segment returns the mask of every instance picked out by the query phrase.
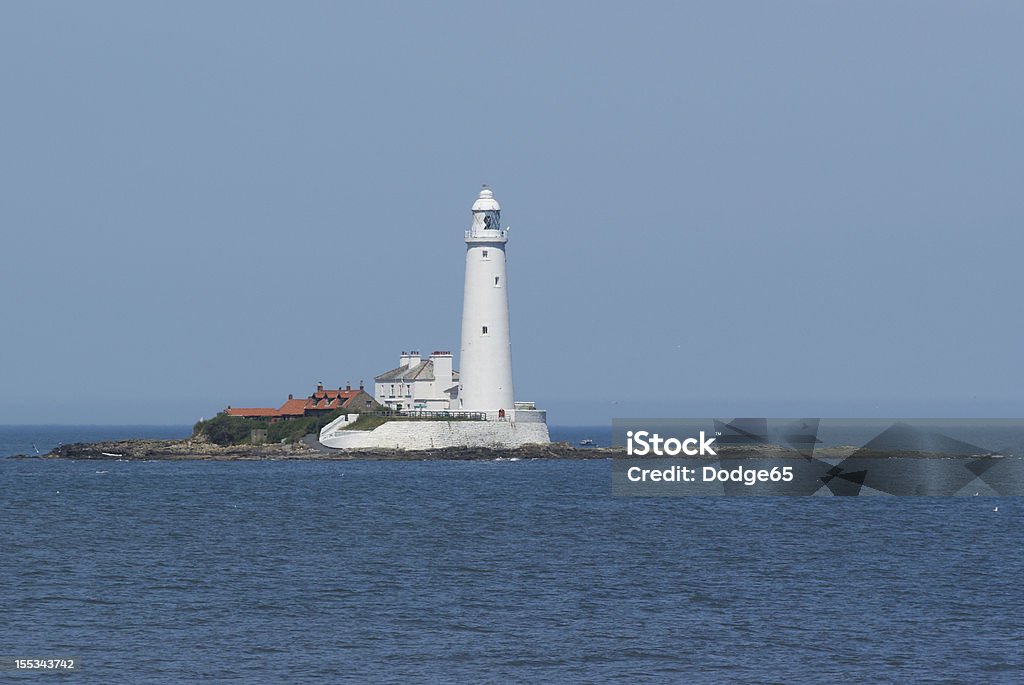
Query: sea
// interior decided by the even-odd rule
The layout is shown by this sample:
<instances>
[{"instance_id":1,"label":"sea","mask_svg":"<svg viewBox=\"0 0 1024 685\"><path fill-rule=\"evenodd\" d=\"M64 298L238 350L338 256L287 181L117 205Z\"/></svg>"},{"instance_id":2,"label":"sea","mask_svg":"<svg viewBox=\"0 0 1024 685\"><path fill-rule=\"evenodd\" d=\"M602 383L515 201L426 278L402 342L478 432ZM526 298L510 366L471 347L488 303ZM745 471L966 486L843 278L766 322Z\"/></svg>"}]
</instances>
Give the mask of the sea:
<instances>
[{"instance_id":1,"label":"sea","mask_svg":"<svg viewBox=\"0 0 1024 685\"><path fill-rule=\"evenodd\" d=\"M1024 683L1024 507L1020 498L796 498L613 498L609 460L167 462L79 461L10 457L63 443L127 437L183 437L189 427L48 427L0 427L0 658L76 658L73 674L0 670L0 682L151 683L829 683ZM552 428L555 439L602 441L609 428Z\"/></svg>"}]
</instances>

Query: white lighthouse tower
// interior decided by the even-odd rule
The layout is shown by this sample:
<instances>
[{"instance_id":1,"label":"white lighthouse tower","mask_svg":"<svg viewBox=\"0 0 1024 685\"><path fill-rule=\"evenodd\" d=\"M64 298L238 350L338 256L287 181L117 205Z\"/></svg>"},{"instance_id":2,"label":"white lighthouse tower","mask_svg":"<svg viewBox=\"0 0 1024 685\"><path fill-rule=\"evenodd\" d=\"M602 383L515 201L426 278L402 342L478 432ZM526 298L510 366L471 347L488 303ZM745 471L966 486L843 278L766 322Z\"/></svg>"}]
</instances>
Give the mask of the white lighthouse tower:
<instances>
[{"instance_id":1,"label":"white lighthouse tower","mask_svg":"<svg viewBox=\"0 0 1024 685\"><path fill-rule=\"evenodd\" d=\"M500 206L486 184L472 207L472 224L464 236L467 245L461 341L459 402L462 411L512 414L514 407L505 252L508 228L502 229L500 223Z\"/></svg>"}]
</instances>

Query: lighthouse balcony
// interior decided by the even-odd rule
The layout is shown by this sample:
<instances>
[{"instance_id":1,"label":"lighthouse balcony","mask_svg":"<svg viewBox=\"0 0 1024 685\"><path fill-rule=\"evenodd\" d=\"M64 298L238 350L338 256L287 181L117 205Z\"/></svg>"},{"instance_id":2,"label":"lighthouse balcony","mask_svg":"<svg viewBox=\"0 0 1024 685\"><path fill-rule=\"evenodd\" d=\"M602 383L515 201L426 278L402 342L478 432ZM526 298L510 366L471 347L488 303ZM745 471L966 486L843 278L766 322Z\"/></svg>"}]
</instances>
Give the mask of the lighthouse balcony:
<instances>
[{"instance_id":1,"label":"lighthouse balcony","mask_svg":"<svg viewBox=\"0 0 1024 685\"><path fill-rule=\"evenodd\" d=\"M469 230L465 231L465 238L466 242L479 242L483 243L494 242L507 242L507 229L479 229L475 230Z\"/></svg>"}]
</instances>

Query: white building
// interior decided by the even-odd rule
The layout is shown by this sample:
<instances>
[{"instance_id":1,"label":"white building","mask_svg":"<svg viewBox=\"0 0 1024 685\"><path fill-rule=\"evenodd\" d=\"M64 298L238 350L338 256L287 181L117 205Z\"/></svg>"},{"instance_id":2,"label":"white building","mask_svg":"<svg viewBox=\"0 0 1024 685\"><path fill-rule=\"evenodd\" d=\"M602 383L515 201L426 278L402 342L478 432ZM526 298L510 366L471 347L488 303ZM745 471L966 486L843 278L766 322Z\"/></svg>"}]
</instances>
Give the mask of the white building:
<instances>
[{"instance_id":1,"label":"white building","mask_svg":"<svg viewBox=\"0 0 1024 685\"><path fill-rule=\"evenodd\" d=\"M375 397L380 404L397 411L446 411L457 405L459 372L453 369L453 359L451 351L433 351L428 359L422 359L419 351L401 352L399 366L375 377Z\"/></svg>"}]
</instances>

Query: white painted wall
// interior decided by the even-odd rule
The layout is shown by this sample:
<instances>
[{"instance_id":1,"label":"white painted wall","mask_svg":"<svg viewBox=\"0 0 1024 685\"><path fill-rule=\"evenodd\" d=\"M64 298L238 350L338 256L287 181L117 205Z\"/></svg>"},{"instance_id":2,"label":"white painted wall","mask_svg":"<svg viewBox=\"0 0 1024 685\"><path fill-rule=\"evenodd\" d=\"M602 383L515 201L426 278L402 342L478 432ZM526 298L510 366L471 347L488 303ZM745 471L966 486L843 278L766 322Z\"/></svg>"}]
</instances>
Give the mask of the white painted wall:
<instances>
[{"instance_id":1,"label":"white painted wall","mask_svg":"<svg viewBox=\"0 0 1024 685\"><path fill-rule=\"evenodd\" d=\"M453 385L453 357L449 354L436 355L431 354L430 358L433 362L433 369L435 380L435 386L431 396L442 396L446 390Z\"/></svg>"},{"instance_id":2,"label":"white painted wall","mask_svg":"<svg viewBox=\"0 0 1024 685\"><path fill-rule=\"evenodd\" d=\"M360 415L357 414L350 414L346 415L341 415L322 429L319 436L321 443L325 436L330 436L344 429L350 424L356 421Z\"/></svg>"},{"instance_id":3,"label":"white painted wall","mask_svg":"<svg viewBox=\"0 0 1024 685\"><path fill-rule=\"evenodd\" d=\"M330 424L321 433L320 442L325 446L338 449L383 449L422 450L449 447L472 447L513 448L528 444L542 444L550 441L546 422L494 421L421 421L403 420L388 422L371 431L347 430L334 430Z\"/></svg>"}]
</instances>

